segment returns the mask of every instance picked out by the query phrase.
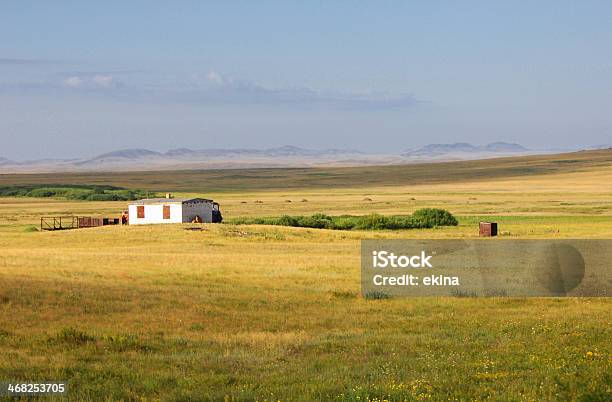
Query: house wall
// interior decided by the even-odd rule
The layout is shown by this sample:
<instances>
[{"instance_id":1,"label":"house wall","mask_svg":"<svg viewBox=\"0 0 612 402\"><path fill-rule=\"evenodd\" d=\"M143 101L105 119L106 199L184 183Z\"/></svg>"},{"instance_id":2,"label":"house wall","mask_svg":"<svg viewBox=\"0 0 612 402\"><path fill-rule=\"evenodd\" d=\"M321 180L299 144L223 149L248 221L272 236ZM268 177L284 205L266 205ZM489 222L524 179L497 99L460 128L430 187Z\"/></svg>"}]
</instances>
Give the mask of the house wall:
<instances>
[{"instance_id":1,"label":"house wall","mask_svg":"<svg viewBox=\"0 0 612 402\"><path fill-rule=\"evenodd\" d=\"M158 204L144 204L145 212L145 218L137 218L137 204L132 204L128 205L129 217L129 225L146 224L169 223L183 223L183 215L181 203L160 203ZM163 205L170 205L170 219L163 219Z\"/></svg>"},{"instance_id":2,"label":"house wall","mask_svg":"<svg viewBox=\"0 0 612 402\"><path fill-rule=\"evenodd\" d=\"M182 217L184 223L192 222L196 215L200 216L203 222L208 223L212 223L212 202L202 201L204 202L191 202L183 204Z\"/></svg>"}]
</instances>

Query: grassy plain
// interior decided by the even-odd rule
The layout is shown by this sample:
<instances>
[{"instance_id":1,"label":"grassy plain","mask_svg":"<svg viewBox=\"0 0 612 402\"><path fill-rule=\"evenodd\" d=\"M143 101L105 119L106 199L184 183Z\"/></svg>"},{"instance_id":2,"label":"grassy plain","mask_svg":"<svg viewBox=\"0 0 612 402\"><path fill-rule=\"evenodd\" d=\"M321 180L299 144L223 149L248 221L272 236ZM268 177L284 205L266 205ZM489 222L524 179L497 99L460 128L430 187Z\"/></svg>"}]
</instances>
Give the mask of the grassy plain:
<instances>
[{"instance_id":1,"label":"grassy plain","mask_svg":"<svg viewBox=\"0 0 612 402\"><path fill-rule=\"evenodd\" d=\"M406 175L399 167L377 167L368 172L346 170L245 172L239 181L236 172L219 173L211 184L205 172L164 172L139 182L137 173L66 176L0 176L1 185L53 182L103 184L160 191L171 187L181 195L204 195L220 201L225 218L313 214L409 214L421 207L445 207L460 219L457 227L400 231L340 231L249 225L203 225L201 230L185 230L195 225L108 227L57 232L33 231L41 215L71 214L115 216L126 203L0 197L0 379L71 379L70 399L77 400L466 400L609 400L612 392L611 304L608 299L436 298L366 300L359 296L359 240L366 238L476 238L478 219L496 219L505 238L612 238L612 151L567 156L518 158L473 163L461 179L447 180L467 163L427 165L425 181L416 171Z\"/></svg>"}]
</instances>

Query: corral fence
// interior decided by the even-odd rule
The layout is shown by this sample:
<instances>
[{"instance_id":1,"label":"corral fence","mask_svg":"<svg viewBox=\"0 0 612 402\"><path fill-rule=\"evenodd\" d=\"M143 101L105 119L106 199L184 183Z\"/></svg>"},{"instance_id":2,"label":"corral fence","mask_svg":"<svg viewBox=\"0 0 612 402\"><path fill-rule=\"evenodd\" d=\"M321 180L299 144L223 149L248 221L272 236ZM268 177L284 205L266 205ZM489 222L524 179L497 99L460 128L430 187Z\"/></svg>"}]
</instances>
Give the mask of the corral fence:
<instances>
[{"instance_id":1,"label":"corral fence","mask_svg":"<svg viewBox=\"0 0 612 402\"><path fill-rule=\"evenodd\" d=\"M53 217L41 217L40 226L41 230L62 230L95 227L120 224L120 219L116 218L103 218L79 216L55 216Z\"/></svg>"},{"instance_id":2,"label":"corral fence","mask_svg":"<svg viewBox=\"0 0 612 402\"><path fill-rule=\"evenodd\" d=\"M74 229L78 228L78 217L74 216L59 216L57 217L41 217L40 226L41 230L55 230Z\"/></svg>"}]
</instances>

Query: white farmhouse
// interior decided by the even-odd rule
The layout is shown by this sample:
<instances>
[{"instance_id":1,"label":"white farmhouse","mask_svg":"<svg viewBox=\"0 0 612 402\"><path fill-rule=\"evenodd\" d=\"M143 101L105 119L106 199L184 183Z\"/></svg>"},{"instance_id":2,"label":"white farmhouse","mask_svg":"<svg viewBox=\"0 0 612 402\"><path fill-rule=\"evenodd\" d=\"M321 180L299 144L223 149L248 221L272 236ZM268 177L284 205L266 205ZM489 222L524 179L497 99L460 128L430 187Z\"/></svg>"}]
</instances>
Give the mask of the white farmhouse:
<instances>
[{"instance_id":1,"label":"white farmhouse","mask_svg":"<svg viewBox=\"0 0 612 402\"><path fill-rule=\"evenodd\" d=\"M164 198L157 198L145 199L134 201L128 204L128 217L130 225L145 224L172 223L180 223L199 222L212 223L221 222L221 214L219 208L219 204L209 199L197 198L184 199L178 198L172 198L169 194Z\"/></svg>"}]
</instances>

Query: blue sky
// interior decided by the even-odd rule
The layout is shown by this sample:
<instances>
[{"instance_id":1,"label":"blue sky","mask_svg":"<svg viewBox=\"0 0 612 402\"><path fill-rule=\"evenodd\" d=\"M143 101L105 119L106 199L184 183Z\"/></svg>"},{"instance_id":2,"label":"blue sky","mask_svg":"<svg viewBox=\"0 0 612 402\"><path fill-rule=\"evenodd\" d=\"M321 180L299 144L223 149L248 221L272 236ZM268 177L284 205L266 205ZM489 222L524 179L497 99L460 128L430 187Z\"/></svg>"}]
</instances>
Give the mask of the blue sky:
<instances>
[{"instance_id":1,"label":"blue sky","mask_svg":"<svg viewBox=\"0 0 612 402\"><path fill-rule=\"evenodd\" d=\"M350 148L380 152L398 151L429 143L511 141L535 148L569 148L612 142L612 5L610 1L482 1L272 2L153 2L4 1L0 6L0 157L14 159L80 157L123 148L164 150L172 148L271 147L288 144L312 148Z\"/></svg>"}]
</instances>

